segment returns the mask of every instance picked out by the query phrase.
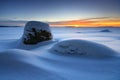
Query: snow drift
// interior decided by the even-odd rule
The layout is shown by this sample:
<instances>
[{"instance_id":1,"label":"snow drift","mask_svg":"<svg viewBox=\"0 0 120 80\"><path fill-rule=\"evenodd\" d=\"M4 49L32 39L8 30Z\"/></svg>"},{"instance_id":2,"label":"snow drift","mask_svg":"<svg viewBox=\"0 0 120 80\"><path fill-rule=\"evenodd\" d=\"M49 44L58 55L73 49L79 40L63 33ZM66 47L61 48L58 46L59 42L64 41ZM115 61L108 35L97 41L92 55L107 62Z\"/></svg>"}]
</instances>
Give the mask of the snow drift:
<instances>
[{"instance_id":1,"label":"snow drift","mask_svg":"<svg viewBox=\"0 0 120 80\"><path fill-rule=\"evenodd\" d=\"M23 43L21 39L19 39L19 36L21 36L23 30L22 28L20 33L20 28L15 28L15 30L9 30L12 28L1 28L0 31L2 36L0 36L0 80L120 80L120 57L111 57L116 54L115 50L116 51L120 52L119 45L120 47L120 41L118 38L120 37L119 32L120 34L120 29L117 28L114 32L114 29L111 29L111 31L116 33L100 33L100 32L95 34L93 31L100 31L98 28L94 30L94 29L88 30L80 28L66 28L68 29L63 28L59 28L53 29L54 40L39 42L38 44L32 45L27 45ZM81 56L85 56L83 57L74 57L74 55ZM112 50L104 45L106 45L112 48L114 50ZM68 56L57 55L59 54L67 55ZM96 58L85 58L87 57L91 57L91 56ZM65 39L71 39L72 37L72 40L62 40ZM83 32L81 33L77 34L76 31L79 32ZM85 39L83 40L78 40L80 39ZM50 48L52 52L49 51ZM111 58L106 58L106 57L110 57ZM85 40L89 40L89 41L85 41ZM93 42L89 42L91 41L95 41ZM98 43L94 43L94 42L96 42ZM75 38L80 38L78 39ZM105 44L103 45L100 44Z\"/></svg>"},{"instance_id":2,"label":"snow drift","mask_svg":"<svg viewBox=\"0 0 120 80\"><path fill-rule=\"evenodd\" d=\"M34 55L35 54L31 52L26 50L14 49L10 49L12 50L3 51L5 52L0 52L0 80L53 80L55 79L60 80L64 80L62 79L61 78L55 74L52 73L54 72L49 72L51 71L45 69L42 67L35 65L36 62L39 62L38 56ZM58 79L57 79L58 77L60 78ZM41 63L40 65L42 65Z\"/></svg>"},{"instance_id":3,"label":"snow drift","mask_svg":"<svg viewBox=\"0 0 120 80\"><path fill-rule=\"evenodd\" d=\"M76 39L71 39L73 40L67 40L59 42L52 47L51 50L52 52L65 55L75 55L84 56L99 57L108 57L113 56L117 53L116 52L109 48L101 44L96 43L88 41Z\"/></svg>"}]
</instances>

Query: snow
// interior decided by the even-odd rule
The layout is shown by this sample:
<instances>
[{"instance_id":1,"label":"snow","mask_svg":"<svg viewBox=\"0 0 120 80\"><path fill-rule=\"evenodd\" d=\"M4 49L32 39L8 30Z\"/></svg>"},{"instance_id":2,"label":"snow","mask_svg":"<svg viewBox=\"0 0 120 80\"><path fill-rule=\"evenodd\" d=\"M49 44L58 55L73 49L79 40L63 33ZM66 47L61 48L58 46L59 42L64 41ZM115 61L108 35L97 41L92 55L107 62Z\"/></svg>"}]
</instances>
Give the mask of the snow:
<instances>
[{"instance_id":1,"label":"snow","mask_svg":"<svg viewBox=\"0 0 120 80\"><path fill-rule=\"evenodd\" d=\"M23 32L23 27L18 27L16 28L0 28L0 56L0 80L81 80L120 80L120 76L119 78L120 72L120 34L120 28L110 28L108 29L112 32L106 33L101 32L99 31L103 30L107 28L53 28L51 29L54 37L54 39L49 41L42 42L35 45L28 45L24 44L20 38L22 36ZM82 47L83 49L80 50L80 51L84 49L84 50L90 54L83 57L79 57L72 55L58 55L62 53L56 53L52 52L53 48L59 49L57 50L61 49L56 47L59 45L57 44L64 45L68 45L69 43L73 45L72 47L74 50L73 46L78 47ZM99 56L105 57L106 58L101 58ZM108 58L107 59L105 56L110 57ZM85 45L81 45L79 44L84 44ZM88 50L84 48L86 47ZM63 51L65 50L61 48L63 50ZM76 33L79 32L81 33Z\"/></svg>"},{"instance_id":2,"label":"snow","mask_svg":"<svg viewBox=\"0 0 120 80\"><path fill-rule=\"evenodd\" d=\"M46 30L50 32L49 24L43 22L35 21L30 21L26 23L25 27L25 31L28 30L30 30L32 28L36 28L38 30L42 30L40 29L45 30Z\"/></svg>"},{"instance_id":3,"label":"snow","mask_svg":"<svg viewBox=\"0 0 120 80\"><path fill-rule=\"evenodd\" d=\"M34 62L38 61L37 60L37 56L36 56L30 52L28 51L18 49L15 49L6 51L0 53L0 78L2 80L22 80L20 79L29 80L27 79L34 80L50 80L50 79L52 80L57 78L57 75L52 73L52 72L49 71L44 69L45 68L38 67L34 65ZM61 80L63 79L59 79L57 80Z\"/></svg>"},{"instance_id":4,"label":"snow","mask_svg":"<svg viewBox=\"0 0 120 80\"><path fill-rule=\"evenodd\" d=\"M88 41L77 39L71 39L69 40L64 40L54 45L51 49L52 52L65 55L70 55L74 56L72 55L81 56L88 56L100 58L103 57L101 58L113 56L117 53L116 52L109 48L103 45L96 43Z\"/></svg>"}]
</instances>

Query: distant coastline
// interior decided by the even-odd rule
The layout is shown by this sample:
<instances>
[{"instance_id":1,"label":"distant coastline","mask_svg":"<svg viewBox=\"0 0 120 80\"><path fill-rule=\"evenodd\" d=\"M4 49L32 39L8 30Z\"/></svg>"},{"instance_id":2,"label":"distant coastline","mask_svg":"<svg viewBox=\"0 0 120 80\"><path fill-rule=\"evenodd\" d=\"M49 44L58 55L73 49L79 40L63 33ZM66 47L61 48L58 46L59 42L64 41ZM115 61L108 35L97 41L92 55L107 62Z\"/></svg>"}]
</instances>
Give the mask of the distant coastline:
<instances>
[{"instance_id":1,"label":"distant coastline","mask_svg":"<svg viewBox=\"0 0 120 80\"><path fill-rule=\"evenodd\" d=\"M0 25L0 27L22 27L20 26L6 26Z\"/></svg>"}]
</instances>

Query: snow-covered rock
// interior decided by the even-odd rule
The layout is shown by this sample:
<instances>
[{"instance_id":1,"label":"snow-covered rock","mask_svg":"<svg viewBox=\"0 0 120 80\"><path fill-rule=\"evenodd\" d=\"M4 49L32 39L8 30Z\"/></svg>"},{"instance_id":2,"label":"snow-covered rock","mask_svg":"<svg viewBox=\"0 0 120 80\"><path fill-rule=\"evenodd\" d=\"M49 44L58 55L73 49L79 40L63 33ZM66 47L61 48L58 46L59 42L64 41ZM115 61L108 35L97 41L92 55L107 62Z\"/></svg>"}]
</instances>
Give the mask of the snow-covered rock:
<instances>
[{"instance_id":1,"label":"snow-covered rock","mask_svg":"<svg viewBox=\"0 0 120 80\"><path fill-rule=\"evenodd\" d=\"M66 40L59 42L53 46L50 50L51 51L55 53L66 55L74 55L81 56L96 57L101 57L99 58L104 57L108 57L112 56L116 54L116 52L109 48L101 44L96 43L88 41L76 39L71 39L73 40Z\"/></svg>"},{"instance_id":2,"label":"snow-covered rock","mask_svg":"<svg viewBox=\"0 0 120 80\"><path fill-rule=\"evenodd\" d=\"M108 29L103 29L105 30L101 30L100 32L112 32Z\"/></svg>"},{"instance_id":3,"label":"snow-covered rock","mask_svg":"<svg viewBox=\"0 0 120 80\"><path fill-rule=\"evenodd\" d=\"M52 39L52 35L48 24L46 23L35 21L30 21L25 25L24 32L22 39L24 44L37 44L37 43L45 41L50 40Z\"/></svg>"}]
</instances>

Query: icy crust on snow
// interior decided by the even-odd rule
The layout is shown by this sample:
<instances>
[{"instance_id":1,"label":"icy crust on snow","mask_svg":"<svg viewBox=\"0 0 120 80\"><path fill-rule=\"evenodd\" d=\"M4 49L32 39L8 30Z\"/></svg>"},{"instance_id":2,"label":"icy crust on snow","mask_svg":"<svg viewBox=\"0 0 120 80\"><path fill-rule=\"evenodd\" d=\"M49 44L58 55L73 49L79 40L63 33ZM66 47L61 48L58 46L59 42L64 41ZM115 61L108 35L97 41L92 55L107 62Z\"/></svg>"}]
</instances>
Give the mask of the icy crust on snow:
<instances>
[{"instance_id":1,"label":"icy crust on snow","mask_svg":"<svg viewBox=\"0 0 120 80\"><path fill-rule=\"evenodd\" d=\"M37 44L37 43L49 40L53 39L52 38L52 36L51 31L48 24L43 22L34 21L30 21L25 25L24 32L23 37L22 37L24 45L25 44Z\"/></svg>"},{"instance_id":2,"label":"icy crust on snow","mask_svg":"<svg viewBox=\"0 0 120 80\"><path fill-rule=\"evenodd\" d=\"M59 42L53 46L50 50L51 51L55 53L66 55L77 55L78 57L78 55L82 56L95 57L109 57L117 55L115 54L117 53L113 50L101 44L96 43L84 40L74 39L70 40L64 40L60 42Z\"/></svg>"}]
</instances>

